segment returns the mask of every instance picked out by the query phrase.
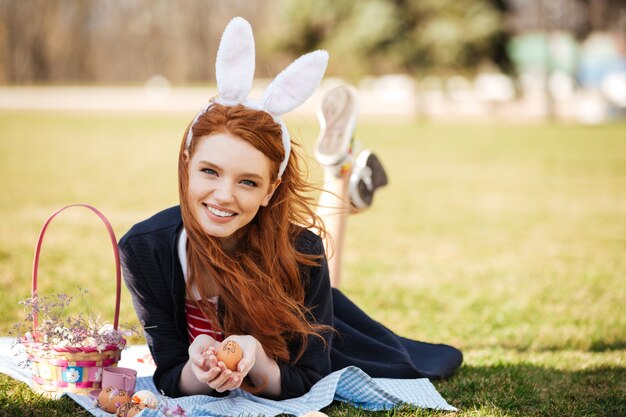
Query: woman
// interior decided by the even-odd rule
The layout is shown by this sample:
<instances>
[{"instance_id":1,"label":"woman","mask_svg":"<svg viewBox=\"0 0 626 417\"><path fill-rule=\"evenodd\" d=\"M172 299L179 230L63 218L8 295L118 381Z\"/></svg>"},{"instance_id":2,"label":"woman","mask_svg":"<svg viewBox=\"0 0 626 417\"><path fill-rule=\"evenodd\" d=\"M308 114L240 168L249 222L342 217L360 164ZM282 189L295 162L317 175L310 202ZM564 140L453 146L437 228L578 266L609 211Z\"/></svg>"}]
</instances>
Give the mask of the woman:
<instances>
[{"instance_id":1,"label":"woman","mask_svg":"<svg viewBox=\"0 0 626 417\"><path fill-rule=\"evenodd\" d=\"M299 154L294 150L280 115L298 105L313 92L325 67L323 54L301 57L275 79L283 85L270 84L260 104L247 101L248 85L241 88L240 78L250 78L248 73L235 76L228 69L239 69L249 64L224 61L250 55L241 51L241 37L248 42L252 32L245 21L234 19L224 33L217 60L219 98L198 114L185 132L179 154L179 207L170 208L135 226L119 241L125 280L157 367L154 376L155 386L169 396L200 394L218 395L242 387L262 396L281 399L303 395L313 384L331 372L354 364L373 377L448 377L461 363L460 351L444 345L432 345L401 338L367 316L331 285L323 243L324 225L312 208ZM236 341L244 352L235 372L216 360L216 350L223 339ZM238 45L238 54L228 54L230 45ZM313 85L298 91L306 82L307 76Z\"/></svg>"}]
</instances>

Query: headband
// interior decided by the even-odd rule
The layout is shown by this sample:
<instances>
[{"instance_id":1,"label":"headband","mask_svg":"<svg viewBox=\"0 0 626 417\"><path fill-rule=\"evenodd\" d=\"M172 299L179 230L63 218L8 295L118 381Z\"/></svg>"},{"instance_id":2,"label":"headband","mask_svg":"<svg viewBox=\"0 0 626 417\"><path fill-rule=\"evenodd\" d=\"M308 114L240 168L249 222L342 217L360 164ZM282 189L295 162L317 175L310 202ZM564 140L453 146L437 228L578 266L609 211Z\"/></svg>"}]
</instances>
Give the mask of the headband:
<instances>
[{"instance_id":1,"label":"headband","mask_svg":"<svg viewBox=\"0 0 626 417\"><path fill-rule=\"evenodd\" d=\"M323 77L328 61L328 51L318 50L301 56L278 74L265 90L260 100L247 99L252 86L255 66L255 46L251 25L242 17L235 17L227 24L221 39L216 58L216 76L218 95L214 102L227 106L233 106L240 104L248 108L265 112L272 116L273 120L281 126L283 147L285 151L285 156L279 167L278 178L282 177L288 162L291 149L289 131L280 116L298 107L312 95ZM186 148L190 146L193 135L192 129L200 116L210 109L212 101L197 113L189 129L186 141Z\"/></svg>"}]
</instances>

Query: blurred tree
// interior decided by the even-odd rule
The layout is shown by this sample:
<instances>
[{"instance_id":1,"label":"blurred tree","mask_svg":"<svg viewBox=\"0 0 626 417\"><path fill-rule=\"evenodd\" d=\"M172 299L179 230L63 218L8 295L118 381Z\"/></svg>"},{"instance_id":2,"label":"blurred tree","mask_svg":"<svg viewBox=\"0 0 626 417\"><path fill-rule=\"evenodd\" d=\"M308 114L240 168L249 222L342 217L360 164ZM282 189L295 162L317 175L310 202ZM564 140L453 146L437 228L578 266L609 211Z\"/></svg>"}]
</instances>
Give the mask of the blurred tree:
<instances>
[{"instance_id":1,"label":"blurred tree","mask_svg":"<svg viewBox=\"0 0 626 417\"><path fill-rule=\"evenodd\" d=\"M252 23L257 44L257 77L274 75L296 56L316 48L327 48L332 55L328 74L356 78L363 75L402 72L414 75L429 73L467 73L475 71L485 64L494 63L509 73L511 67L506 50L511 33L523 33L530 30L559 30L574 31L580 39L597 30L624 33L626 0L263 0L18 0L0 0L0 83L14 84L60 82L133 83L145 81L154 75L161 75L176 83L213 81L215 51L225 25L233 16L242 16Z\"/></svg>"},{"instance_id":2,"label":"blurred tree","mask_svg":"<svg viewBox=\"0 0 626 417\"><path fill-rule=\"evenodd\" d=\"M228 21L235 16L242 16L251 22L256 32L261 32L267 21L273 0L262 2L251 0L188 0L184 1L162 0L0 0L0 83L16 84L60 82L93 82L116 83L143 82L155 75L161 75L175 82L192 82L214 80L214 59L221 32ZM270 62L271 57L260 57L258 74L264 74L264 63Z\"/></svg>"},{"instance_id":3,"label":"blurred tree","mask_svg":"<svg viewBox=\"0 0 626 417\"><path fill-rule=\"evenodd\" d=\"M412 74L428 72L462 71L473 71L485 62L493 62L502 39L506 34L504 24L504 5L501 1L485 0L375 0L347 1L318 0L283 0L279 5L279 15L276 28L273 32L275 47L297 54L316 48L327 48L335 58L331 62L331 72L353 76L398 71ZM349 59L337 59L337 57L349 57Z\"/></svg>"},{"instance_id":4,"label":"blurred tree","mask_svg":"<svg viewBox=\"0 0 626 417\"><path fill-rule=\"evenodd\" d=\"M36 81L43 82L61 79L86 80L93 76L89 57L91 42L89 27L92 17L91 0L26 0L20 1L0 0L0 48L2 73L10 84Z\"/></svg>"}]
</instances>

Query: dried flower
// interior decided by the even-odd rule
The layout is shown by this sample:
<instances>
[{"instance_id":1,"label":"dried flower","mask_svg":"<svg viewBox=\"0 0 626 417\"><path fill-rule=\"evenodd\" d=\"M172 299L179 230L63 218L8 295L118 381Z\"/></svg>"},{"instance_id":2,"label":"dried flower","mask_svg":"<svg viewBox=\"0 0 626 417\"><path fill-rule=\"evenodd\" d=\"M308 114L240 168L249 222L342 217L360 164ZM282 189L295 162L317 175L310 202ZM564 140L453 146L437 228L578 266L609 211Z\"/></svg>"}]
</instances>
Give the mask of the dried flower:
<instances>
[{"instance_id":1,"label":"dried flower","mask_svg":"<svg viewBox=\"0 0 626 417\"><path fill-rule=\"evenodd\" d=\"M111 349L122 349L127 345L123 335L141 334L136 330L136 326L125 326L124 331L120 328L116 329L110 324L102 323L98 317L85 317L81 314L63 317L63 313L75 298L65 294L56 294L48 296L32 297L19 303L24 307L26 314L24 322L15 324L11 332L16 338L16 343L21 343L27 345L35 343L43 345L44 349L51 347L76 348L84 348L93 347L100 352ZM78 376L68 371L67 378L72 380ZM33 328L33 320L36 314L38 321L37 328ZM82 297L87 291L79 288Z\"/></svg>"},{"instance_id":2,"label":"dried flower","mask_svg":"<svg viewBox=\"0 0 626 417\"><path fill-rule=\"evenodd\" d=\"M159 409L165 416L170 417L178 416L181 417L187 417L186 411L178 404L170 405L168 400L172 399L161 394L160 402L159 401L160 406Z\"/></svg>"}]
</instances>

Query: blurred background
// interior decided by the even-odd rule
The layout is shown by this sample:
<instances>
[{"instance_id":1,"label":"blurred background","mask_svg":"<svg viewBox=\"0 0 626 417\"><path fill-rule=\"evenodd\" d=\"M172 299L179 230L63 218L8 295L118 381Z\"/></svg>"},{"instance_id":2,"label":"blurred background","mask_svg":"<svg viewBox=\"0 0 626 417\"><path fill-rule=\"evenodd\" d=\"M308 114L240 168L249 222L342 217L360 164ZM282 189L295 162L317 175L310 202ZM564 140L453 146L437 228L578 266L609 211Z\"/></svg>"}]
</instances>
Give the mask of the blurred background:
<instances>
[{"instance_id":1,"label":"blurred background","mask_svg":"<svg viewBox=\"0 0 626 417\"><path fill-rule=\"evenodd\" d=\"M263 87L263 77L273 76L298 55L320 47L330 51L327 85L342 80L357 85L361 93L361 115L464 121L468 120L561 121L594 124L626 118L626 0L372 0L350 1L318 0L184 0L0 0L0 109L39 108L193 111L205 102L214 81L214 57L222 30L231 17L241 15L253 24L257 45L256 87ZM314 104L307 104L299 111L310 115Z\"/></svg>"}]
</instances>

